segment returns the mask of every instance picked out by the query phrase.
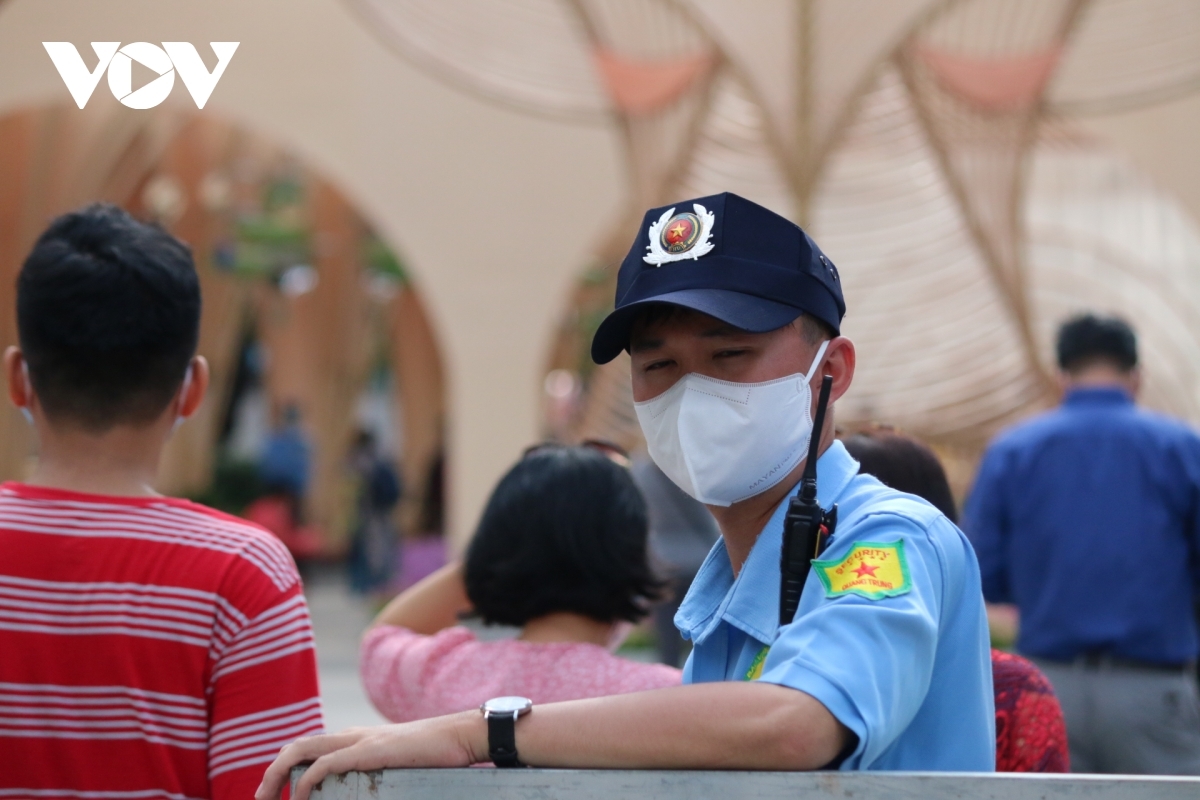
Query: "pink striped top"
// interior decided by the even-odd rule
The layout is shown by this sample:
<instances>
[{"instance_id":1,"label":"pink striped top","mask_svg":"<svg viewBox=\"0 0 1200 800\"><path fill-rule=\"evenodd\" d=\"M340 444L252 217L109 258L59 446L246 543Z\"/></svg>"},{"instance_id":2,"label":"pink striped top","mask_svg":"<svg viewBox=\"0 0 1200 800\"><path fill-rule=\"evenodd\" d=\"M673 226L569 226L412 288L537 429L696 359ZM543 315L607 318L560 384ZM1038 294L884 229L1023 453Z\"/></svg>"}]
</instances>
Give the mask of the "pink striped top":
<instances>
[{"instance_id":1,"label":"pink striped top","mask_svg":"<svg viewBox=\"0 0 1200 800\"><path fill-rule=\"evenodd\" d=\"M363 682L373 705L388 719L398 722L437 716L475 708L492 697L511 695L527 697L537 704L625 693L681 685L681 671L664 665L634 662L611 654L601 646L585 643L533 643L516 640L481 642L465 627L452 627L428 637L400 627L379 626L368 631L362 643L360 665Z\"/></svg>"},{"instance_id":2,"label":"pink striped top","mask_svg":"<svg viewBox=\"0 0 1200 800\"><path fill-rule=\"evenodd\" d=\"M4 768L0 773L0 797L204 800L250 798L266 766L286 742L323 729L309 615L292 558L275 537L241 520L183 500L93 496L7 483L0 487L0 730Z\"/></svg>"}]
</instances>

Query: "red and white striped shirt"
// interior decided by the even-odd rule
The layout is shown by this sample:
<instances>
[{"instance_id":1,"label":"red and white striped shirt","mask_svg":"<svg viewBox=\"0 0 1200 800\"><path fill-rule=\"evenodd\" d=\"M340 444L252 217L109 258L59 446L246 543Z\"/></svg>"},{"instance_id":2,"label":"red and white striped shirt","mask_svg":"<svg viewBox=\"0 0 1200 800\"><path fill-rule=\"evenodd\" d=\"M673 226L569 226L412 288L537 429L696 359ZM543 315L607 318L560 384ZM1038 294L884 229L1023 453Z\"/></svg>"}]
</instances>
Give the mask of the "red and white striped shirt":
<instances>
[{"instance_id":1,"label":"red and white striped shirt","mask_svg":"<svg viewBox=\"0 0 1200 800\"><path fill-rule=\"evenodd\" d=\"M273 536L247 522L180 499L95 496L5 482L0 491L0 799L77 800L247 800L280 747L300 736L323 730L311 625L296 568L285 547Z\"/></svg>"}]
</instances>

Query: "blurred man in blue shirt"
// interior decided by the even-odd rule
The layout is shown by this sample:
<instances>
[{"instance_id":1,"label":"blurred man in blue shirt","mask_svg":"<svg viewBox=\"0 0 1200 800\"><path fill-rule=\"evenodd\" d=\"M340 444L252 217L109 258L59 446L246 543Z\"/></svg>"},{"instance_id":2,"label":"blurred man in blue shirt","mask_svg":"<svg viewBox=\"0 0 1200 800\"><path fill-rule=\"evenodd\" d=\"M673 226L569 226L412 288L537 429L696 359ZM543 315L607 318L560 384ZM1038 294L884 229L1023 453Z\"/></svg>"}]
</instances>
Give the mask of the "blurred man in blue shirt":
<instances>
[{"instance_id":1,"label":"blurred man in blue shirt","mask_svg":"<svg viewBox=\"0 0 1200 800\"><path fill-rule=\"evenodd\" d=\"M1061 406L1003 433L986 452L966 510L966 530L976 548L987 601L1017 605L1021 620L1018 650L1035 659L1054 683L1067 721L1072 768L1084 772L1200 774L1200 705L1195 678L1198 638L1194 602L1200 589L1200 436L1181 423L1136 407L1140 382L1136 337L1124 320L1084 315L1066 322L1059 331L1057 353L1064 394Z\"/></svg>"}]
</instances>

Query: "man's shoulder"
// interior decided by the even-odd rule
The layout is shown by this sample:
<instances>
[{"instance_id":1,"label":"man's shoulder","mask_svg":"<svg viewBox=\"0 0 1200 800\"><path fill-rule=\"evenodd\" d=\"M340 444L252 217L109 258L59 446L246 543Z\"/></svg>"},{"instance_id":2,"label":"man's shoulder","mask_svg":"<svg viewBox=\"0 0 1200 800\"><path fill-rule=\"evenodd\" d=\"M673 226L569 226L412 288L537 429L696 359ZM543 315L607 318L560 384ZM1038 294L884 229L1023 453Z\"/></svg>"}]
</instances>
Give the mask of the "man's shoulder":
<instances>
[{"instance_id":1,"label":"man's shoulder","mask_svg":"<svg viewBox=\"0 0 1200 800\"><path fill-rule=\"evenodd\" d=\"M970 548L959 528L938 509L922 497L890 489L871 475L860 475L855 477L839 501L839 530L852 542L865 540L878 541L897 539L909 542L919 551L925 552L934 558L943 559L952 553L960 553ZM950 560L960 560L957 555Z\"/></svg>"},{"instance_id":2,"label":"man's shoulder","mask_svg":"<svg viewBox=\"0 0 1200 800\"><path fill-rule=\"evenodd\" d=\"M121 548L120 573L136 581L151 573L161 578L175 576L185 585L211 592L230 571L245 571L252 582L256 571L281 591L288 590L299 581L290 553L277 537L248 521L181 498L130 498L90 495L7 483L0 487L0 529L18 533L28 547L51 547L70 540L83 553L110 553Z\"/></svg>"},{"instance_id":3,"label":"man's shoulder","mask_svg":"<svg viewBox=\"0 0 1200 800\"><path fill-rule=\"evenodd\" d=\"M168 497L164 502L180 515L194 519L198 524L221 530L240 540L251 541L279 540L265 528L244 518L197 502L182 498Z\"/></svg>"},{"instance_id":4,"label":"man's shoulder","mask_svg":"<svg viewBox=\"0 0 1200 800\"><path fill-rule=\"evenodd\" d=\"M1139 406L1134 408L1134 413L1130 415L1130 424L1138 426L1160 437L1166 441L1185 444L1191 446L1200 446L1200 434L1190 425L1184 421L1166 414Z\"/></svg>"},{"instance_id":5,"label":"man's shoulder","mask_svg":"<svg viewBox=\"0 0 1200 800\"><path fill-rule=\"evenodd\" d=\"M226 555L231 562L229 568L246 568L260 573L282 591L290 588L300 581L294 561L287 548L279 538L264 528L243 518L186 499L168 498L166 504L182 526L182 531L190 536L185 543L203 547Z\"/></svg>"},{"instance_id":6,"label":"man's shoulder","mask_svg":"<svg viewBox=\"0 0 1200 800\"><path fill-rule=\"evenodd\" d=\"M1200 434L1184 421L1156 411L1132 404L1115 409L1099 417L1081 414L1070 408L1060 407L1043 412L1006 428L999 433L988 447L988 455L1021 453L1037 449L1050 440L1061 441L1086 438L1093 441L1099 438L1116 436L1200 448Z\"/></svg>"},{"instance_id":7,"label":"man's shoulder","mask_svg":"<svg viewBox=\"0 0 1200 800\"><path fill-rule=\"evenodd\" d=\"M1039 413L1003 428L995 437L988 447L989 453L1021 450L1037 446L1046 439L1070 429L1074 426L1074 420L1060 408L1054 408Z\"/></svg>"},{"instance_id":8,"label":"man's shoulder","mask_svg":"<svg viewBox=\"0 0 1200 800\"><path fill-rule=\"evenodd\" d=\"M903 521L914 530L927 531L940 520L947 521L943 513L923 498L890 488L871 475L859 474L852 479L838 500L840 518L849 524L878 515L888 515Z\"/></svg>"}]
</instances>

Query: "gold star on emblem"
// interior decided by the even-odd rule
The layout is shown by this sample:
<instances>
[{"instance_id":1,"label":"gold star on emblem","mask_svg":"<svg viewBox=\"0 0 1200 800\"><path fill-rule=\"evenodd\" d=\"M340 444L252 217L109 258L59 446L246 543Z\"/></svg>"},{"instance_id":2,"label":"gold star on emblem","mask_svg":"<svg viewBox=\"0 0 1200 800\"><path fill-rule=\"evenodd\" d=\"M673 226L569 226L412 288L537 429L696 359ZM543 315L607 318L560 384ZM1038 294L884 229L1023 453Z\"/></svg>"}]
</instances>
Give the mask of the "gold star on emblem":
<instances>
[{"instance_id":1,"label":"gold star on emblem","mask_svg":"<svg viewBox=\"0 0 1200 800\"><path fill-rule=\"evenodd\" d=\"M670 229L670 233L674 235L678 239L684 239L688 229L681 222L676 224L676 226Z\"/></svg>"}]
</instances>

